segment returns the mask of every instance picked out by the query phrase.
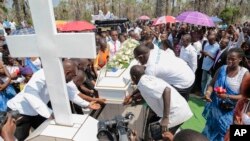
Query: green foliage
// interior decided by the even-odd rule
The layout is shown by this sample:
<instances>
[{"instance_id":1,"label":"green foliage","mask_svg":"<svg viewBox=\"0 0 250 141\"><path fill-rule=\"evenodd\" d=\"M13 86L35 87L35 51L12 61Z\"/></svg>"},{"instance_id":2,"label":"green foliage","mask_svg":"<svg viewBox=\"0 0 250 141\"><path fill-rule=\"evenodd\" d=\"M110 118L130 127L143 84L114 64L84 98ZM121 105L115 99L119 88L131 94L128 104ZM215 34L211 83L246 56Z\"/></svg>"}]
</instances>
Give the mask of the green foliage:
<instances>
[{"instance_id":1,"label":"green foliage","mask_svg":"<svg viewBox=\"0 0 250 141\"><path fill-rule=\"evenodd\" d=\"M7 17L5 17L7 14L8 10L5 6L3 2L0 2L0 19L2 20Z\"/></svg>"},{"instance_id":2,"label":"green foliage","mask_svg":"<svg viewBox=\"0 0 250 141\"><path fill-rule=\"evenodd\" d=\"M240 19L240 8L238 7L229 7L225 8L220 14L220 17L226 21L227 23L231 23L235 22L239 17Z\"/></svg>"}]
</instances>

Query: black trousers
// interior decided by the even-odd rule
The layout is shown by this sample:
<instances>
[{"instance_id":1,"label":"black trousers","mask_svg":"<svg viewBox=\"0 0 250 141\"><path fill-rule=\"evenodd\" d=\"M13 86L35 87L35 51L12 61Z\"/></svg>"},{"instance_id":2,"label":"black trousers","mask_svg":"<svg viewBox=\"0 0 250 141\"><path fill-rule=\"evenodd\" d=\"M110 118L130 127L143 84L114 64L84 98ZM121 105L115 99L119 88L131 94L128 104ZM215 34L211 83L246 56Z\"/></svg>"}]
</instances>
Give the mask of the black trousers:
<instances>
[{"instance_id":1,"label":"black trousers","mask_svg":"<svg viewBox=\"0 0 250 141\"><path fill-rule=\"evenodd\" d=\"M29 135L31 127L33 127L35 129L41 125L41 124L47 119L39 115L35 116L32 116L22 115L22 118L16 122L16 127L15 136L18 140L19 141L24 141Z\"/></svg>"},{"instance_id":2,"label":"black trousers","mask_svg":"<svg viewBox=\"0 0 250 141\"><path fill-rule=\"evenodd\" d=\"M182 89L180 88L176 88L178 87L173 86L186 100L187 102L189 99L189 95L194 85L193 83L190 87Z\"/></svg>"}]
</instances>

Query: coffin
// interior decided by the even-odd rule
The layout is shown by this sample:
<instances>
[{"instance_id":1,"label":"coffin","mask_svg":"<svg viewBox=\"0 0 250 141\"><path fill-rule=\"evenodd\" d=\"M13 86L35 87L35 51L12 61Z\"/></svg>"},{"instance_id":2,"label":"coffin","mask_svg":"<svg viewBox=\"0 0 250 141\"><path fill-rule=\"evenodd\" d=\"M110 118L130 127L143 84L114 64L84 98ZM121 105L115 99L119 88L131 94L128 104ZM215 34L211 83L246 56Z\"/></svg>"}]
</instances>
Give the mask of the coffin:
<instances>
[{"instance_id":1,"label":"coffin","mask_svg":"<svg viewBox=\"0 0 250 141\"><path fill-rule=\"evenodd\" d=\"M134 48L139 45L139 42L133 39L127 39L127 40L123 42L120 50L115 55L108 63L105 67L100 70L96 83L95 88L98 91L100 98L104 98L107 99L107 103L117 104L121 104L126 96L134 90L131 86L130 75L130 68L134 65L139 64L137 63L139 62L134 59L133 52Z\"/></svg>"},{"instance_id":2,"label":"coffin","mask_svg":"<svg viewBox=\"0 0 250 141\"><path fill-rule=\"evenodd\" d=\"M131 87L130 69L132 66L137 64L139 63L135 60L133 60L130 64L128 68L114 70L108 69L105 66L99 73L99 75L96 82L95 89L98 90L99 96L101 98L105 98L107 101L107 103L118 104L122 104L124 100L125 97L134 90L132 86Z\"/></svg>"}]
</instances>

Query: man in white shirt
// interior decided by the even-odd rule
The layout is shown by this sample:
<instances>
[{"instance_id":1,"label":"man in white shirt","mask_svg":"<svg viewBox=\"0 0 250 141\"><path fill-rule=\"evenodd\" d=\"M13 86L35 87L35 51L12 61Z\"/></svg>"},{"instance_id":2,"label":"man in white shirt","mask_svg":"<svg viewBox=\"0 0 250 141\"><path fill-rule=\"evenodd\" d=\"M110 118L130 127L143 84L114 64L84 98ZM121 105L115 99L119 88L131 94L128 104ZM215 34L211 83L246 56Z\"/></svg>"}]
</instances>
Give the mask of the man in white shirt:
<instances>
[{"instance_id":1,"label":"man in white shirt","mask_svg":"<svg viewBox=\"0 0 250 141\"><path fill-rule=\"evenodd\" d=\"M189 67L186 62L179 58L171 55L166 54L163 50L151 50L144 45L142 44L134 49L134 56L141 64L142 65L146 65L146 69L145 71L147 75L152 75L162 79L177 89L177 90L187 101L189 98L189 94L192 88L195 78L194 72Z\"/></svg>"},{"instance_id":2,"label":"man in white shirt","mask_svg":"<svg viewBox=\"0 0 250 141\"><path fill-rule=\"evenodd\" d=\"M182 45L180 53L180 58L184 60L189 66L189 67L193 70L194 74L197 68L197 53L195 49L191 44L191 36L189 34L185 34L187 35L182 36Z\"/></svg>"},{"instance_id":3,"label":"man in white shirt","mask_svg":"<svg viewBox=\"0 0 250 141\"><path fill-rule=\"evenodd\" d=\"M134 27L134 32L138 35L140 36L142 31L142 30L135 22Z\"/></svg>"},{"instance_id":4,"label":"man in white shirt","mask_svg":"<svg viewBox=\"0 0 250 141\"><path fill-rule=\"evenodd\" d=\"M21 141L25 139L29 134L30 128L32 127L35 129L44 121L48 118L53 118L52 111L47 105L50 99L43 70L44 69L40 69L40 70L33 74L33 75L22 91L13 98L7 102L7 106L12 110L18 110L22 117L17 123L17 127L15 135L18 140ZM80 93L75 85L72 80L76 75L77 68L73 61L67 60L63 62L64 71L67 84L68 95L70 100L80 106L93 109L99 109L101 105L97 105L93 102L90 103L84 100L80 97L81 93Z\"/></svg>"},{"instance_id":5,"label":"man in white shirt","mask_svg":"<svg viewBox=\"0 0 250 141\"><path fill-rule=\"evenodd\" d=\"M119 40L118 39L118 32L115 30L113 30L109 33L111 33L111 39L108 43L109 48L110 52L110 54L109 58L112 59L116 53L120 50L121 44Z\"/></svg>"},{"instance_id":6,"label":"man in white shirt","mask_svg":"<svg viewBox=\"0 0 250 141\"><path fill-rule=\"evenodd\" d=\"M162 131L163 133L167 131L170 129L171 134L175 134L176 130L181 126L181 124L191 118L193 114L187 102L171 85L159 78L145 74L145 67L140 65L136 65L131 68L130 73L132 81L136 84L142 96L146 102L150 107L161 119L160 123L162 127Z\"/></svg>"}]
</instances>

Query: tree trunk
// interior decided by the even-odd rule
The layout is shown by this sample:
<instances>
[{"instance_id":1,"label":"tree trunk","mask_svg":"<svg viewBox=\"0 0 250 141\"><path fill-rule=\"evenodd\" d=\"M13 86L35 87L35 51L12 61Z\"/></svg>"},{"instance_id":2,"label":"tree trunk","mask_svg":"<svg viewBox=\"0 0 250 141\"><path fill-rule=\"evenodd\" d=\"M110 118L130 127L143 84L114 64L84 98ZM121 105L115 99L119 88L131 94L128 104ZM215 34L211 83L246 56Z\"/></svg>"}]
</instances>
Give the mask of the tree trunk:
<instances>
[{"instance_id":1,"label":"tree trunk","mask_svg":"<svg viewBox=\"0 0 250 141\"><path fill-rule=\"evenodd\" d=\"M17 20L17 24L20 25L23 19L21 15L22 15L21 12L21 10L19 0L13 0L13 5L15 9L15 15Z\"/></svg>"},{"instance_id":2,"label":"tree trunk","mask_svg":"<svg viewBox=\"0 0 250 141\"><path fill-rule=\"evenodd\" d=\"M198 0L198 7L197 9L200 13L201 4L201 0Z\"/></svg>"},{"instance_id":3,"label":"tree trunk","mask_svg":"<svg viewBox=\"0 0 250 141\"><path fill-rule=\"evenodd\" d=\"M228 0L225 0L225 8L227 8L228 2Z\"/></svg>"},{"instance_id":4,"label":"tree trunk","mask_svg":"<svg viewBox=\"0 0 250 141\"><path fill-rule=\"evenodd\" d=\"M21 1L23 2L22 5L24 15L24 19L31 19L31 15L29 6L28 1Z\"/></svg>"},{"instance_id":5,"label":"tree trunk","mask_svg":"<svg viewBox=\"0 0 250 141\"><path fill-rule=\"evenodd\" d=\"M155 16L158 17L162 16L163 4L162 5L163 1L164 0L157 0L156 3L156 5Z\"/></svg>"},{"instance_id":6,"label":"tree trunk","mask_svg":"<svg viewBox=\"0 0 250 141\"><path fill-rule=\"evenodd\" d=\"M97 6L98 12L99 14L99 10L101 10L100 6L100 2L98 0L97 2Z\"/></svg>"},{"instance_id":7,"label":"tree trunk","mask_svg":"<svg viewBox=\"0 0 250 141\"><path fill-rule=\"evenodd\" d=\"M5 1L3 0L1 1L0 2L0 20L4 19L5 18L4 15L6 15L7 11L8 13L6 6L5 5Z\"/></svg>"},{"instance_id":8,"label":"tree trunk","mask_svg":"<svg viewBox=\"0 0 250 141\"><path fill-rule=\"evenodd\" d=\"M95 15L98 14L98 10L99 10L96 3L96 0L92 0L93 8L94 13ZM98 2L97 1L97 3L98 3Z\"/></svg>"},{"instance_id":9,"label":"tree trunk","mask_svg":"<svg viewBox=\"0 0 250 141\"><path fill-rule=\"evenodd\" d=\"M108 10L106 4L106 0L103 0L103 12L105 16L108 12Z\"/></svg>"},{"instance_id":10,"label":"tree trunk","mask_svg":"<svg viewBox=\"0 0 250 141\"><path fill-rule=\"evenodd\" d=\"M165 0L165 7L166 5L165 10L165 15L169 15L170 13L171 8L170 5L169 0Z\"/></svg>"},{"instance_id":11,"label":"tree trunk","mask_svg":"<svg viewBox=\"0 0 250 141\"><path fill-rule=\"evenodd\" d=\"M121 1L119 0L118 3L118 17L120 18L121 17L120 12L121 14Z\"/></svg>"},{"instance_id":12,"label":"tree trunk","mask_svg":"<svg viewBox=\"0 0 250 141\"><path fill-rule=\"evenodd\" d=\"M115 0L111 0L111 14L112 12L115 16L116 15L115 6Z\"/></svg>"},{"instance_id":13,"label":"tree trunk","mask_svg":"<svg viewBox=\"0 0 250 141\"><path fill-rule=\"evenodd\" d=\"M79 0L74 0L74 4L75 12L74 10L75 16L75 20L80 20L81 16L81 11L80 6L81 8Z\"/></svg>"},{"instance_id":14,"label":"tree trunk","mask_svg":"<svg viewBox=\"0 0 250 141\"><path fill-rule=\"evenodd\" d=\"M171 15L175 14L174 13L175 7L175 0L172 0L172 6Z\"/></svg>"},{"instance_id":15,"label":"tree trunk","mask_svg":"<svg viewBox=\"0 0 250 141\"><path fill-rule=\"evenodd\" d=\"M242 0L239 2L239 6L242 6L244 0Z\"/></svg>"}]
</instances>

